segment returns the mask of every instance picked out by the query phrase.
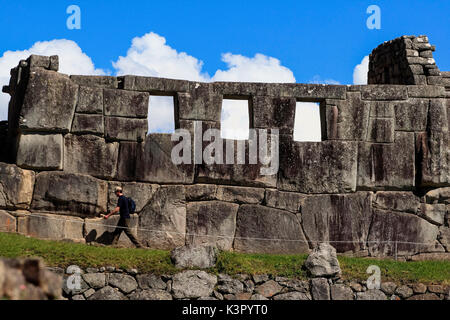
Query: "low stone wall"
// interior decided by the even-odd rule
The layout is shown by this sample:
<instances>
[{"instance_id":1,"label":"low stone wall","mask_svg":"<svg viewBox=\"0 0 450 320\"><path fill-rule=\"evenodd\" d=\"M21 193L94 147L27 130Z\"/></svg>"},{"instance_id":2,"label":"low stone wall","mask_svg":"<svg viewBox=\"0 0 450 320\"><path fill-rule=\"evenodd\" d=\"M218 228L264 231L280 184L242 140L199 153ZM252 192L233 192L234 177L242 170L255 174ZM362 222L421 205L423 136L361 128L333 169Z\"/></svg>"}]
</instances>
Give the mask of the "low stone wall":
<instances>
[{"instance_id":1,"label":"low stone wall","mask_svg":"<svg viewBox=\"0 0 450 320\"><path fill-rule=\"evenodd\" d=\"M112 267L83 269L80 278L80 290L71 290L64 286L64 296L71 300L179 300L183 299L202 300L362 300L450 300L450 287L439 285L425 285L420 283L408 285L400 285L390 282L381 283L380 289L368 289L366 282L349 282L339 279L315 278L307 280L303 280L265 275L247 275L241 274L234 277L222 274L216 275L198 270L190 270L171 275L159 276L151 274L141 274L136 270L123 270ZM67 280L71 274L65 274L63 279ZM63 274L65 270L59 269L57 271Z\"/></svg>"}]
</instances>

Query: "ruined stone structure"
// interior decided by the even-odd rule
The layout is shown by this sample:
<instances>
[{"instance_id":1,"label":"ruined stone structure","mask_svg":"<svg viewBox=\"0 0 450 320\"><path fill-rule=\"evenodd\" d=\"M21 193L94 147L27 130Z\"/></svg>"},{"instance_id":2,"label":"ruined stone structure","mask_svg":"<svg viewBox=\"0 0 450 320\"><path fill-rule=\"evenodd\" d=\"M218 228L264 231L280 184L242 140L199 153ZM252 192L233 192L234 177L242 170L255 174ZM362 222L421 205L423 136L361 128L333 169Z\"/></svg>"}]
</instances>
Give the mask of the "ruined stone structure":
<instances>
[{"instance_id":1,"label":"ruined stone structure","mask_svg":"<svg viewBox=\"0 0 450 320\"><path fill-rule=\"evenodd\" d=\"M370 56L369 85L278 84L217 82L206 83L138 76L69 76L58 73L58 57L31 56L11 71L11 82L3 90L11 95L7 135L3 134L0 174L0 231L15 231L36 237L107 243L118 217L103 220L98 215L115 206L114 186L120 185L137 202L137 213L133 215L133 224L142 242L151 247L166 249L192 243L216 244L220 249L244 252L306 253L318 242L330 242L339 252L361 256L384 256L445 255L450 249L450 237L448 207L450 195L448 137L450 97L450 74L439 71L432 57L432 47L425 36L404 37L381 44ZM250 127L279 130L279 171L272 175L261 175L261 164L191 164L175 165L171 160L171 150L179 141L171 141L171 134L147 134L147 110L150 95L174 96L176 128L185 128L194 134L194 121L202 121L202 130L220 127L222 98L238 98L249 100ZM292 141L296 101L320 102L323 142L302 142Z\"/></svg>"}]
</instances>

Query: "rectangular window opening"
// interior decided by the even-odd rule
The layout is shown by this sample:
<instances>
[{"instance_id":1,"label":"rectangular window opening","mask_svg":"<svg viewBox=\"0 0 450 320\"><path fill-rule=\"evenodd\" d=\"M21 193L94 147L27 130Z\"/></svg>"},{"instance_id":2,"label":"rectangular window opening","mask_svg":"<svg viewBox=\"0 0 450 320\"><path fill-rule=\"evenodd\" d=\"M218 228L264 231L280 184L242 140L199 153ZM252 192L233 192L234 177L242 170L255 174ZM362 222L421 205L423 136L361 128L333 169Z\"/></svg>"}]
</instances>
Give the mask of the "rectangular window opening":
<instances>
[{"instance_id":1,"label":"rectangular window opening","mask_svg":"<svg viewBox=\"0 0 450 320\"><path fill-rule=\"evenodd\" d=\"M293 139L294 141L307 142L317 142L322 141L322 133L320 113L320 103L314 102L297 102L296 104L295 117Z\"/></svg>"},{"instance_id":2,"label":"rectangular window opening","mask_svg":"<svg viewBox=\"0 0 450 320\"><path fill-rule=\"evenodd\" d=\"M243 99L230 99L224 98L222 103L221 120L221 138L226 139L241 140L245 140L249 139L249 128L250 124L249 119L249 101L247 98Z\"/></svg>"},{"instance_id":3,"label":"rectangular window opening","mask_svg":"<svg viewBox=\"0 0 450 320\"><path fill-rule=\"evenodd\" d=\"M155 133L174 133L175 129L175 118L174 113L175 109L174 102L174 96L166 96L150 95L149 99L148 114L148 134Z\"/></svg>"}]
</instances>

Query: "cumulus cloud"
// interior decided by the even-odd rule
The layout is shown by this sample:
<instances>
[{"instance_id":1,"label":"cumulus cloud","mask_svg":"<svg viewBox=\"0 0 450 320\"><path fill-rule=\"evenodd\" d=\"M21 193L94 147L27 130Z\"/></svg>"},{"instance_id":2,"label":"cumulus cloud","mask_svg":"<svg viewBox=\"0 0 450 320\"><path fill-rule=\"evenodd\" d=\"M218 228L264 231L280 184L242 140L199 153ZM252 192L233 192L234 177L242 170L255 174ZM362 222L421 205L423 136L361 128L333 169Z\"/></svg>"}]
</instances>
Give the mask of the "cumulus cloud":
<instances>
[{"instance_id":1,"label":"cumulus cloud","mask_svg":"<svg viewBox=\"0 0 450 320\"><path fill-rule=\"evenodd\" d=\"M168 45L165 38L152 32L140 37L135 37L132 41L131 46L128 50L126 56L119 57L117 61L113 62L113 66L116 70L118 75L132 74L136 75L160 77L208 82L213 81L267 82L296 82L292 71L282 65L278 59L261 54L257 54L253 57L246 57L238 54L224 53L221 60L227 64L227 70L217 70L212 77L203 71L203 62L196 58L184 52L180 52ZM235 102L224 103L222 113L222 136L238 139L248 135L248 106L247 101L239 101ZM173 104L171 100L156 97L152 97L150 101L149 132L170 132L173 127Z\"/></svg>"},{"instance_id":2,"label":"cumulus cloud","mask_svg":"<svg viewBox=\"0 0 450 320\"><path fill-rule=\"evenodd\" d=\"M366 85L367 83L368 72L369 66L369 56L365 56L362 60L360 64L356 65L353 72L353 83L356 85Z\"/></svg>"},{"instance_id":3,"label":"cumulus cloud","mask_svg":"<svg viewBox=\"0 0 450 320\"><path fill-rule=\"evenodd\" d=\"M339 85L340 83L340 82L333 79L322 79L322 77L318 75L315 75L311 81L310 82L310 83L315 84L324 84L335 85Z\"/></svg>"},{"instance_id":4,"label":"cumulus cloud","mask_svg":"<svg viewBox=\"0 0 450 320\"><path fill-rule=\"evenodd\" d=\"M95 68L94 64L89 56L82 52L81 48L74 41L62 39L58 39L56 40L37 42L29 49L18 51L6 51L0 58L0 87L9 84L10 74L10 69L18 65L19 60L28 58L29 55L33 54L50 56L51 55L58 55L59 57L60 66L59 71L68 74L75 74L98 75L105 74L104 70ZM2 93L0 95L0 120L7 120L8 105L10 97L8 94Z\"/></svg>"}]
</instances>

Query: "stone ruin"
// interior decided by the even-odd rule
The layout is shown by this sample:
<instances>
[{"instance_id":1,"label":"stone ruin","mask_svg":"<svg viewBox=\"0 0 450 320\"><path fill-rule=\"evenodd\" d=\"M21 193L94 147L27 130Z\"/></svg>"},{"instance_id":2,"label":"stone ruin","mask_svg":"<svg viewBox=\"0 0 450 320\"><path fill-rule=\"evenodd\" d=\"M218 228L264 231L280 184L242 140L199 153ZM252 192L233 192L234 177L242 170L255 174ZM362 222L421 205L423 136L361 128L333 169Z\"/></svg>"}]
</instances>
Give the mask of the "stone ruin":
<instances>
[{"instance_id":1,"label":"stone ruin","mask_svg":"<svg viewBox=\"0 0 450 320\"><path fill-rule=\"evenodd\" d=\"M151 248L169 249L187 244L212 244L223 250L245 252L295 254L309 252L318 242L330 242L339 253L359 256L420 258L425 257L448 257L450 248L449 209L450 191L448 133L450 118L450 72L440 72L432 56L433 49L426 36L405 36L379 45L371 54L367 85L280 84L223 82L207 83L128 75L116 77L58 74L58 57L31 56L12 69L10 84L2 89L11 95L8 123L1 124L0 189L0 230L20 233L39 238L108 243L119 216L105 220L98 216L115 206L114 186L120 185L137 202L137 212L132 216L133 226L141 241ZM193 133L195 121L202 121L202 132L209 128L220 128L222 98L248 99L251 129L279 129L279 170L275 175L260 175L261 164L173 164L170 151L178 141L171 141L171 134L147 133L149 95L174 96L175 128L184 128ZM297 101L320 102L322 142L301 142L293 140L295 107ZM132 245L123 234L119 243Z\"/></svg>"}]
</instances>

